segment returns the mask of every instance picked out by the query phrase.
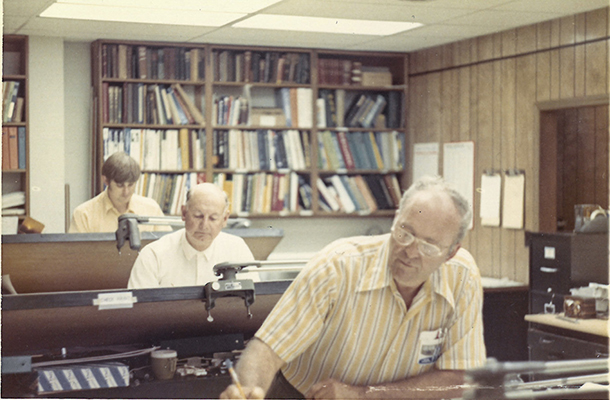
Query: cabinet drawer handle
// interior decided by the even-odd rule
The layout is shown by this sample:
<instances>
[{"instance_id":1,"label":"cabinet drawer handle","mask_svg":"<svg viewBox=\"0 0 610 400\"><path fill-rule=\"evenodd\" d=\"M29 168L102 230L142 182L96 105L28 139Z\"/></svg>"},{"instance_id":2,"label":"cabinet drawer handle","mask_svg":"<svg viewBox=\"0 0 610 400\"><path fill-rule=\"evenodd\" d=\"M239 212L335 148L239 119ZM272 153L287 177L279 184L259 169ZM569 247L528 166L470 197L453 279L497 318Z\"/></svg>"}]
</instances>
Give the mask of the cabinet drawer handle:
<instances>
[{"instance_id":1,"label":"cabinet drawer handle","mask_svg":"<svg viewBox=\"0 0 610 400\"><path fill-rule=\"evenodd\" d=\"M599 350L596 350L595 353L595 357L598 358L608 358L609 355L608 352L603 352Z\"/></svg>"},{"instance_id":2,"label":"cabinet drawer handle","mask_svg":"<svg viewBox=\"0 0 610 400\"><path fill-rule=\"evenodd\" d=\"M555 273L559 270L557 268L545 267L540 267L540 271L546 273Z\"/></svg>"},{"instance_id":3,"label":"cabinet drawer handle","mask_svg":"<svg viewBox=\"0 0 610 400\"><path fill-rule=\"evenodd\" d=\"M546 345L552 344L556 341L552 339L540 338L539 341L539 343Z\"/></svg>"}]
</instances>

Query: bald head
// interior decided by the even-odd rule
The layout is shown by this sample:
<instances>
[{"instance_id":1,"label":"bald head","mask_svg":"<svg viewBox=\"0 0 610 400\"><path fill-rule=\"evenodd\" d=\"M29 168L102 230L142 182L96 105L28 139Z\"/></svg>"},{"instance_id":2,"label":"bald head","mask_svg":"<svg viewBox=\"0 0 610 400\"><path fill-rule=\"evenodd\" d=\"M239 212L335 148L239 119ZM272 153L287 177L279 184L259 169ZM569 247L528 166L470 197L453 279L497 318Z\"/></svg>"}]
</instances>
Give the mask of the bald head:
<instances>
[{"instance_id":1,"label":"bald head","mask_svg":"<svg viewBox=\"0 0 610 400\"><path fill-rule=\"evenodd\" d=\"M215 185L211 183L202 183L197 185L190 189L187 193L186 203L187 207L190 203L197 202L205 202L210 201L216 203L224 203L224 210L228 209L229 204L228 197L225 192Z\"/></svg>"}]
</instances>

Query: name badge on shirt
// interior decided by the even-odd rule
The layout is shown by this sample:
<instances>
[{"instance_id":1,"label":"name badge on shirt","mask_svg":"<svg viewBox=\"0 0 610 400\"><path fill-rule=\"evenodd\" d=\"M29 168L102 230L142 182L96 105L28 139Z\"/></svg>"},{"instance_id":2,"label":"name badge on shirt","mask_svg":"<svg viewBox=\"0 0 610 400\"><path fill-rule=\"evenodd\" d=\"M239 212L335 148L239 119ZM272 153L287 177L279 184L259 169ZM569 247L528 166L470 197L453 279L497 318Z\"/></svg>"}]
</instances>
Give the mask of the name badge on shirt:
<instances>
[{"instance_id":1,"label":"name badge on shirt","mask_svg":"<svg viewBox=\"0 0 610 400\"><path fill-rule=\"evenodd\" d=\"M441 328L434 331L425 331L421 332L419 340L419 350L418 363L423 365L426 364L431 364L436 362L440 356L443 342L445 338L446 329Z\"/></svg>"}]
</instances>

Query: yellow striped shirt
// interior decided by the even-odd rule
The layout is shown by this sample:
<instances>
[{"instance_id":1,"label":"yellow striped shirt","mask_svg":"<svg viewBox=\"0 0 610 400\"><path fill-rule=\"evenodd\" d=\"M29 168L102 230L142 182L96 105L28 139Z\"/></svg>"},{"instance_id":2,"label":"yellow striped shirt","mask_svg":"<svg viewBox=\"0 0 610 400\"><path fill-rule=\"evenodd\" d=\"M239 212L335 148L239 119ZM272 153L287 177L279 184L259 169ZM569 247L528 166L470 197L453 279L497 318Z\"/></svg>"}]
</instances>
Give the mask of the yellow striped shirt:
<instances>
[{"instance_id":1,"label":"yellow striped shirt","mask_svg":"<svg viewBox=\"0 0 610 400\"><path fill-rule=\"evenodd\" d=\"M397 381L424 373L433 369L467 369L482 366L486 358L482 321L482 303L483 295L480 275L474 259L466 250L460 249L454 258L443 264L423 285L408 310L395 285L387 265L389 242L389 234L377 236L340 239L329 245L312 259L287 290L255 336L271 347L287 365L281 370L288 381L302 393L306 392L317 382L330 378L354 385L371 385ZM436 354L426 338L439 332L444 333Z\"/></svg>"}]
</instances>

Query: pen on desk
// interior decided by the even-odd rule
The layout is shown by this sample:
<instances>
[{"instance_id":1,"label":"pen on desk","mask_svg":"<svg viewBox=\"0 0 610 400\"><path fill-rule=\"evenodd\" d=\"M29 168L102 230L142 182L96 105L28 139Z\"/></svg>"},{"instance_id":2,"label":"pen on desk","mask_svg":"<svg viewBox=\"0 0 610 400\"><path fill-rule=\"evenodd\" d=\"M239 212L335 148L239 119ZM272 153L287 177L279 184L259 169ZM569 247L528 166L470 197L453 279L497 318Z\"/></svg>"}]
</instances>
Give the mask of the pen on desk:
<instances>
[{"instance_id":1,"label":"pen on desk","mask_svg":"<svg viewBox=\"0 0 610 400\"><path fill-rule=\"evenodd\" d=\"M231 360L227 359L226 361L226 365L227 367L233 382L233 384L235 384L239 391L243 399L246 399L245 393L240 383L237 375L233 367Z\"/></svg>"}]
</instances>

